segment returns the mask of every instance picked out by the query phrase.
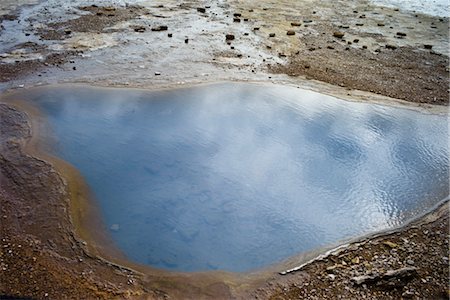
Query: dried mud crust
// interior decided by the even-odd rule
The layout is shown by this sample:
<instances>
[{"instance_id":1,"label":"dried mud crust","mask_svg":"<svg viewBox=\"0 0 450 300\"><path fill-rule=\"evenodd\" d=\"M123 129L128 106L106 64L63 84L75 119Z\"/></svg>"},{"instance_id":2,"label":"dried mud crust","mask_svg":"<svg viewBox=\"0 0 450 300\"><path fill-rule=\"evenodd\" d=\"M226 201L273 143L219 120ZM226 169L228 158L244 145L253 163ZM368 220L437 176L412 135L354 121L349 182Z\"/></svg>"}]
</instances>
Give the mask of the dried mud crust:
<instances>
[{"instance_id":1,"label":"dried mud crust","mask_svg":"<svg viewBox=\"0 0 450 300\"><path fill-rule=\"evenodd\" d=\"M69 213L69 198L64 181L51 165L44 161L25 154L22 149L23 145L31 136L31 128L26 114L4 104L0 104L0 206L1 210L0 245L0 297L29 297L35 299L88 299L135 298L144 293L138 276L129 270L110 265L88 253L83 243L75 237L73 225ZM152 293L147 292L148 297L152 297Z\"/></svg>"}]
</instances>

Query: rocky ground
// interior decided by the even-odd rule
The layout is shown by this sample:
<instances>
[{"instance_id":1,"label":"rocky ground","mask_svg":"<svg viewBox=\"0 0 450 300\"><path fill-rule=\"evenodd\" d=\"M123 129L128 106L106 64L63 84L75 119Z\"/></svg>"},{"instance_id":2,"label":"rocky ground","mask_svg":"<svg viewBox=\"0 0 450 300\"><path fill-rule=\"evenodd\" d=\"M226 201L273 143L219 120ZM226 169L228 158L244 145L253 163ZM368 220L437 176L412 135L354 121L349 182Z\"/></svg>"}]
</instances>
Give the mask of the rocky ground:
<instances>
[{"instance_id":1,"label":"rocky ground","mask_svg":"<svg viewBox=\"0 0 450 300\"><path fill-rule=\"evenodd\" d=\"M403 100L428 109L448 104L448 19L371 5L368 1L312 1L262 0L256 5L252 0L206 1L95 1L79 0L75 1L49 0L36 3L30 0L22 2L34 5L21 8L18 1L6 1L0 9L0 91L4 94L13 89L52 83L77 82L113 86L162 87L225 80L250 81L268 81L299 86L358 101L378 101L389 104ZM448 205L402 231L361 241L285 275L280 275L273 269L257 274L235 275L231 274L163 274L132 265L126 268L106 260L86 244L76 225L78 219L73 206L73 197L79 193L55 165L24 146L30 144L33 114L20 107L0 104L0 232L0 296L27 297L38 299L140 298L144 299L185 298L331 299L401 299L448 299Z\"/></svg>"}]
</instances>

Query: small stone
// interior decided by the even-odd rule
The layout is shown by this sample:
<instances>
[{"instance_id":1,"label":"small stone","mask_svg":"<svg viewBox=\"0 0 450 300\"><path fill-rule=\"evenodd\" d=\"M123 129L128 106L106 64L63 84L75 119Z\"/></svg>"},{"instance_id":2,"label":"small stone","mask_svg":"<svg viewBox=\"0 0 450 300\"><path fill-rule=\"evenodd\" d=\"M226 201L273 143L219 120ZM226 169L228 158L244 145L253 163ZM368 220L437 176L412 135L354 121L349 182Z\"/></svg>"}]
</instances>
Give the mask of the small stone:
<instances>
[{"instance_id":1,"label":"small stone","mask_svg":"<svg viewBox=\"0 0 450 300\"><path fill-rule=\"evenodd\" d=\"M69 29L65 29L64 31L66 35L68 35L72 33L73 32Z\"/></svg>"},{"instance_id":2,"label":"small stone","mask_svg":"<svg viewBox=\"0 0 450 300\"><path fill-rule=\"evenodd\" d=\"M384 241L383 244L391 248L397 248L398 246L399 245L390 241Z\"/></svg>"},{"instance_id":3,"label":"small stone","mask_svg":"<svg viewBox=\"0 0 450 300\"><path fill-rule=\"evenodd\" d=\"M187 37L184 42L187 44L188 44L189 40Z\"/></svg>"},{"instance_id":4,"label":"small stone","mask_svg":"<svg viewBox=\"0 0 450 300\"><path fill-rule=\"evenodd\" d=\"M242 21L238 18L233 18L233 22L239 22Z\"/></svg>"},{"instance_id":5,"label":"small stone","mask_svg":"<svg viewBox=\"0 0 450 300\"><path fill-rule=\"evenodd\" d=\"M333 281L335 280L336 276L337 275L332 274L328 274L328 278Z\"/></svg>"},{"instance_id":6,"label":"small stone","mask_svg":"<svg viewBox=\"0 0 450 300\"><path fill-rule=\"evenodd\" d=\"M162 25L155 27L150 30L154 31L164 31L168 30L168 26Z\"/></svg>"},{"instance_id":7,"label":"small stone","mask_svg":"<svg viewBox=\"0 0 450 300\"><path fill-rule=\"evenodd\" d=\"M275 33L271 33L270 32L269 37L275 37Z\"/></svg>"},{"instance_id":8,"label":"small stone","mask_svg":"<svg viewBox=\"0 0 450 300\"><path fill-rule=\"evenodd\" d=\"M359 39L355 39L354 38L353 43L358 43L359 41Z\"/></svg>"},{"instance_id":9,"label":"small stone","mask_svg":"<svg viewBox=\"0 0 450 300\"><path fill-rule=\"evenodd\" d=\"M345 34L345 33L337 31L333 33L333 36L337 38L342 38Z\"/></svg>"},{"instance_id":10,"label":"small stone","mask_svg":"<svg viewBox=\"0 0 450 300\"><path fill-rule=\"evenodd\" d=\"M398 36L402 36L403 37L407 36L407 34L402 32L397 32L396 35Z\"/></svg>"},{"instance_id":11,"label":"small stone","mask_svg":"<svg viewBox=\"0 0 450 300\"><path fill-rule=\"evenodd\" d=\"M361 23L357 23L354 25L359 26L363 26L365 25Z\"/></svg>"},{"instance_id":12,"label":"small stone","mask_svg":"<svg viewBox=\"0 0 450 300\"><path fill-rule=\"evenodd\" d=\"M174 35L172 33L168 33L168 37L170 38Z\"/></svg>"},{"instance_id":13,"label":"small stone","mask_svg":"<svg viewBox=\"0 0 450 300\"><path fill-rule=\"evenodd\" d=\"M236 37L232 34L226 34L226 36L225 36L227 41L234 40L235 38Z\"/></svg>"},{"instance_id":14,"label":"small stone","mask_svg":"<svg viewBox=\"0 0 450 300\"><path fill-rule=\"evenodd\" d=\"M156 71L154 74L156 75L154 76L158 76L161 75L161 72Z\"/></svg>"},{"instance_id":15,"label":"small stone","mask_svg":"<svg viewBox=\"0 0 450 300\"><path fill-rule=\"evenodd\" d=\"M359 257L356 257L351 260L353 264L359 264L360 260Z\"/></svg>"},{"instance_id":16,"label":"small stone","mask_svg":"<svg viewBox=\"0 0 450 300\"><path fill-rule=\"evenodd\" d=\"M432 49L433 46L429 44L425 44L424 47L426 49Z\"/></svg>"},{"instance_id":17,"label":"small stone","mask_svg":"<svg viewBox=\"0 0 450 300\"><path fill-rule=\"evenodd\" d=\"M406 263L409 265L414 265L415 263L413 260L409 259L405 261L407 262Z\"/></svg>"},{"instance_id":18,"label":"small stone","mask_svg":"<svg viewBox=\"0 0 450 300\"><path fill-rule=\"evenodd\" d=\"M240 13L234 13L233 16L236 17L240 17L243 15Z\"/></svg>"},{"instance_id":19,"label":"small stone","mask_svg":"<svg viewBox=\"0 0 450 300\"><path fill-rule=\"evenodd\" d=\"M142 33L146 31L146 28L143 26L137 26L133 27L134 31L137 32Z\"/></svg>"},{"instance_id":20,"label":"small stone","mask_svg":"<svg viewBox=\"0 0 450 300\"><path fill-rule=\"evenodd\" d=\"M295 35L295 31L291 30L288 30L287 32L287 36L288 35L290 36Z\"/></svg>"},{"instance_id":21,"label":"small stone","mask_svg":"<svg viewBox=\"0 0 450 300\"><path fill-rule=\"evenodd\" d=\"M261 28L257 27L254 27L253 30L255 31L257 31Z\"/></svg>"},{"instance_id":22,"label":"small stone","mask_svg":"<svg viewBox=\"0 0 450 300\"><path fill-rule=\"evenodd\" d=\"M383 27L386 25L383 23L378 23L377 26Z\"/></svg>"},{"instance_id":23,"label":"small stone","mask_svg":"<svg viewBox=\"0 0 450 300\"><path fill-rule=\"evenodd\" d=\"M197 11L201 13L206 13L206 9L202 7L199 7L198 9L197 7Z\"/></svg>"},{"instance_id":24,"label":"small stone","mask_svg":"<svg viewBox=\"0 0 450 300\"><path fill-rule=\"evenodd\" d=\"M387 44L386 43L385 48L393 50L395 50L397 47L393 45Z\"/></svg>"},{"instance_id":25,"label":"small stone","mask_svg":"<svg viewBox=\"0 0 450 300\"><path fill-rule=\"evenodd\" d=\"M333 46L327 46L327 48L332 50L335 49Z\"/></svg>"},{"instance_id":26,"label":"small stone","mask_svg":"<svg viewBox=\"0 0 450 300\"><path fill-rule=\"evenodd\" d=\"M300 22L299 22L291 22L291 26L297 27L302 25L301 24Z\"/></svg>"}]
</instances>

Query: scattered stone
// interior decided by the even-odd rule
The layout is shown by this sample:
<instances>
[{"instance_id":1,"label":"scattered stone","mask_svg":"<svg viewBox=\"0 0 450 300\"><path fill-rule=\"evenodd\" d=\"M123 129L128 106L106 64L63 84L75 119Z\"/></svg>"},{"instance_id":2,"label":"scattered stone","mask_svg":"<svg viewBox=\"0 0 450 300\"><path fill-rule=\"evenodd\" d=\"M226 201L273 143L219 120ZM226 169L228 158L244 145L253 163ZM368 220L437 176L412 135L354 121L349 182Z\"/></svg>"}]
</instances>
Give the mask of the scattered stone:
<instances>
[{"instance_id":1,"label":"scattered stone","mask_svg":"<svg viewBox=\"0 0 450 300\"><path fill-rule=\"evenodd\" d=\"M427 44L425 44L424 47L426 49L432 49L433 45Z\"/></svg>"},{"instance_id":2,"label":"scattered stone","mask_svg":"<svg viewBox=\"0 0 450 300\"><path fill-rule=\"evenodd\" d=\"M345 33L337 31L333 33L333 36L337 38L343 38L345 34Z\"/></svg>"},{"instance_id":3,"label":"scattered stone","mask_svg":"<svg viewBox=\"0 0 450 300\"><path fill-rule=\"evenodd\" d=\"M66 35L68 35L72 33L73 32L69 29L65 29L64 31Z\"/></svg>"},{"instance_id":4,"label":"scattered stone","mask_svg":"<svg viewBox=\"0 0 450 300\"><path fill-rule=\"evenodd\" d=\"M359 257L356 257L351 260L353 264L359 264L360 262L360 261Z\"/></svg>"},{"instance_id":5,"label":"scattered stone","mask_svg":"<svg viewBox=\"0 0 450 300\"><path fill-rule=\"evenodd\" d=\"M353 282L357 285L367 284L371 284L375 283L380 284L381 281L388 281L395 280L395 284L399 284L403 280L408 279L417 275L417 268L413 267L405 267L398 269L394 270L390 270L381 275L377 274L372 276L368 275L364 275L360 276L352 277L351 280Z\"/></svg>"},{"instance_id":6,"label":"scattered stone","mask_svg":"<svg viewBox=\"0 0 450 300\"><path fill-rule=\"evenodd\" d=\"M226 36L225 36L227 41L230 41L235 39L235 36L232 34L226 34Z\"/></svg>"},{"instance_id":7,"label":"scattered stone","mask_svg":"<svg viewBox=\"0 0 450 300\"><path fill-rule=\"evenodd\" d=\"M270 32L269 37L275 37L275 33L271 33Z\"/></svg>"},{"instance_id":8,"label":"scattered stone","mask_svg":"<svg viewBox=\"0 0 450 300\"><path fill-rule=\"evenodd\" d=\"M353 43L358 43L359 41L359 39L355 39L354 38Z\"/></svg>"},{"instance_id":9,"label":"scattered stone","mask_svg":"<svg viewBox=\"0 0 450 300\"><path fill-rule=\"evenodd\" d=\"M403 37L407 36L407 34L402 32L397 32L396 35L399 36Z\"/></svg>"},{"instance_id":10,"label":"scattered stone","mask_svg":"<svg viewBox=\"0 0 450 300\"><path fill-rule=\"evenodd\" d=\"M383 23L378 23L377 26L383 27L386 25Z\"/></svg>"},{"instance_id":11,"label":"scattered stone","mask_svg":"<svg viewBox=\"0 0 450 300\"><path fill-rule=\"evenodd\" d=\"M315 47L311 47L307 50L311 51L315 51L317 49Z\"/></svg>"},{"instance_id":12,"label":"scattered stone","mask_svg":"<svg viewBox=\"0 0 450 300\"><path fill-rule=\"evenodd\" d=\"M254 27L253 30L255 31L257 31L261 28L257 27Z\"/></svg>"},{"instance_id":13,"label":"scattered stone","mask_svg":"<svg viewBox=\"0 0 450 300\"><path fill-rule=\"evenodd\" d=\"M242 21L238 18L233 18L233 22L239 22Z\"/></svg>"},{"instance_id":14,"label":"scattered stone","mask_svg":"<svg viewBox=\"0 0 450 300\"><path fill-rule=\"evenodd\" d=\"M197 11L201 13L206 13L206 9L202 7L199 7L198 9L197 7Z\"/></svg>"},{"instance_id":15,"label":"scattered stone","mask_svg":"<svg viewBox=\"0 0 450 300\"><path fill-rule=\"evenodd\" d=\"M134 26L133 28L135 32L137 32L142 33L146 31L146 28L143 26Z\"/></svg>"},{"instance_id":16,"label":"scattered stone","mask_svg":"<svg viewBox=\"0 0 450 300\"><path fill-rule=\"evenodd\" d=\"M187 45L189 41L188 37L187 39L186 37L184 42L185 42Z\"/></svg>"},{"instance_id":17,"label":"scattered stone","mask_svg":"<svg viewBox=\"0 0 450 300\"><path fill-rule=\"evenodd\" d=\"M249 19L247 18L242 19L245 21L243 22L248 22Z\"/></svg>"},{"instance_id":18,"label":"scattered stone","mask_svg":"<svg viewBox=\"0 0 450 300\"><path fill-rule=\"evenodd\" d=\"M234 13L233 16L236 17L241 17L242 16L241 13Z\"/></svg>"},{"instance_id":19,"label":"scattered stone","mask_svg":"<svg viewBox=\"0 0 450 300\"><path fill-rule=\"evenodd\" d=\"M164 31L168 30L168 26L162 25L155 27L150 30L154 31Z\"/></svg>"},{"instance_id":20,"label":"scattered stone","mask_svg":"<svg viewBox=\"0 0 450 300\"><path fill-rule=\"evenodd\" d=\"M170 38L174 35L172 33L168 33L168 37Z\"/></svg>"},{"instance_id":21,"label":"scattered stone","mask_svg":"<svg viewBox=\"0 0 450 300\"><path fill-rule=\"evenodd\" d=\"M333 281L335 280L336 276L337 275L332 274L328 274L328 278Z\"/></svg>"},{"instance_id":22,"label":"scattered stone","mask_svg":"<svg viewBox=\"0 0 450 300\"><path fill-rule=\"evenodd\" d=\"M327 46L327 49L332 49L330 50L336 49L332 46Z\"/></svg>"},{"instance_id":23,"label":"scattered stone","mask_svg":"<svg viewBox=\"0 0 450 300\"><path fill-rule=\"evenodd\" d=\"M161 72L156 71L154 74L156 75L154 76L158 76L161 75Z\"/></svg>"},{"instance_id":24,"label":"scattered stone","mask_svg":"<svg viewBox=\"0 0 450 300\"><path fill-rule=\"evenodd\" d=\"M399 245L390 241L384 241L383 244L391 248L397 248Z\"/></svg>"},{"instance_id":25,"label":"scattered stone","mask_svg":"<svg viewBox=\"0 0 450 300\"><path fill-rule=\"evenodd\" d=\"M310 20L305 20L302 22L307 23L311 23L314 21Z\"/></svg>"},{"instance_id":26,"label":"scattered stone","mask_svg":"<svg viewBox=\"0 0 450 300\"><path fill-rule=\"evenodd\" d=\"M300 22L299 22L291 22L291 26L297 27L302 25L301 24Z\"/></svg>"},{"instance_id":27,"label":"scattered stone","mask_svg":"<svg viewBox=\"0 0 450 300\"><path fill-rule=\"evenodd\" d=\"M364 24L362 23L357 23L354 25L359 26L364 26Z\"/></svg>"},{"instance_id":28,"label":"scattered stone","mask_svg":"<svg viewBox=\"0 0 450 300\"><path fill-rule=\"evenodd\" d=\"M363 44L362 49L367 49L368 48L365 44L364 46Z\"/></svg>"},{"instance_id":29,"label":"scattered stone","mask_svg":"<svg viewBox=\"0 0 450 300\"><path fill-rule=\"evenodd\" d=\"M287 32L287 36L288 35L290 36L295 35L295 31L291 30L288 30Z\"/></svg>"}]
</instances>

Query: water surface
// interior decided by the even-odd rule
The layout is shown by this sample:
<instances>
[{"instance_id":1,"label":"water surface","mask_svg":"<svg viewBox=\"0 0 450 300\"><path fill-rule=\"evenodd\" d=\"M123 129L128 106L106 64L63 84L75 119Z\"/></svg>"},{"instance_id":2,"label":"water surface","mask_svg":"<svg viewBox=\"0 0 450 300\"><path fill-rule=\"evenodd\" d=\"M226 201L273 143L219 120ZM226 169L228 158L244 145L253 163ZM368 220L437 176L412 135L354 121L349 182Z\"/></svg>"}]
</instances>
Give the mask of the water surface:
<instances>
[{"instance_id":1,"label":"water surface","mask_svg":"<svg viewBox=\"0 0 450 300\"><path fill-rule=\"evenodd\" d=\"M55 153L80 170L100 205L102 214L114 240L131 260L163 269L187 271L215 270L246 271L266 266L303 251L311 250L345 238L398 225L407 219L425 211L449 194L449 160L447 116L426 114L410 110L359 103L351 103L323 95L290 87L226 83L176 90L155 92L120 89L99 89L84 87L64 87L35 90L26 96L45 113L57 139Z\"/></svg>"}]
</instances>

